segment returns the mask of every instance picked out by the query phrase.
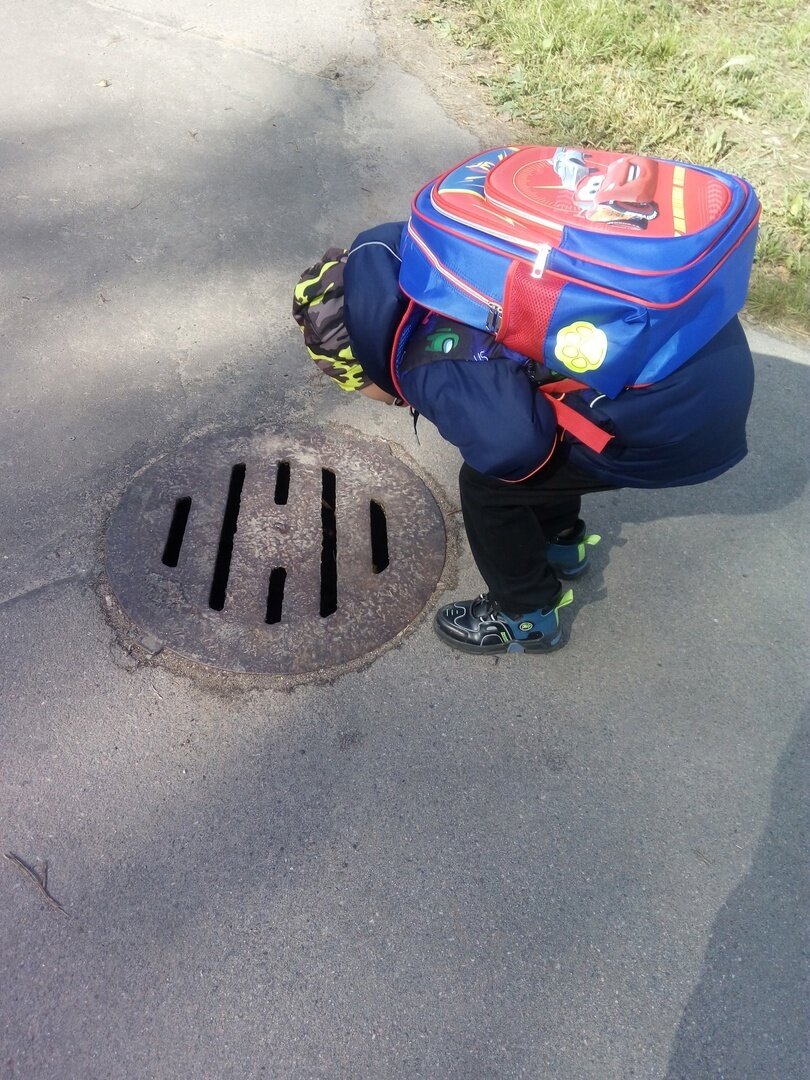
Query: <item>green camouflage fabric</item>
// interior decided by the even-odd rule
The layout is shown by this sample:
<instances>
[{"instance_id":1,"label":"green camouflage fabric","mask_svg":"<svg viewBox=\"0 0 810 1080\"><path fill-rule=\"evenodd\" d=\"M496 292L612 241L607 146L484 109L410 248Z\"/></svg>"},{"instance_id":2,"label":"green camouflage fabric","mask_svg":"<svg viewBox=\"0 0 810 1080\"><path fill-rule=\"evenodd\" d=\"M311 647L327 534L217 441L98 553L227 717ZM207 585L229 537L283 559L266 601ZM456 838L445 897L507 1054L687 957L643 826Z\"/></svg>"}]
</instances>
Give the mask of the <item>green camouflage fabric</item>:
<instances>
[{"instance_id":1,"label":"green camouflage fabric","mask_svg":"<svg viewBox=\"0 0 810 1080\"><path fill-rule=\"evenodd\" d=\"M304 272L295 288L292 315L302 330L307 350L319 369L330 377L343 389L349 391L358 390L370 384L353 354L349 337L343 319L344 294L343 274L348 254L345 249L330 247L319 262Z\"/></svg>"}]
</instances>

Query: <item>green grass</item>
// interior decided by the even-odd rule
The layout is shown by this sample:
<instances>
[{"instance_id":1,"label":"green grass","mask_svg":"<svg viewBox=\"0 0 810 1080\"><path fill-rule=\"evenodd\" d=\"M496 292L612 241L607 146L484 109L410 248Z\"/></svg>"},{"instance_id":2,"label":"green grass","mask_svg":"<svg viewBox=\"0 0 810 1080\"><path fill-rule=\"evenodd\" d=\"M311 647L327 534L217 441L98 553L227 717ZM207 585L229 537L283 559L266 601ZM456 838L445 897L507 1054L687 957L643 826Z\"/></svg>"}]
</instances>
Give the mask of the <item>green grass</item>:
<instances>
[{"instance_id":1,"label":"green grass","mask_svg":"<svg viewBox=\"0 0 810 1080\"><path fill-rule=\"evenodd\" d=\"M744 176L752 182L764 204L760 240L747 308L750 314L764 322L810 332L810 8L805 0L455 0L434 0L414 17L456 43L469 66L486 85L494 107L519 126L522 141L599 147L652 154L710 165Z\"/></svg>"}]
</instances>

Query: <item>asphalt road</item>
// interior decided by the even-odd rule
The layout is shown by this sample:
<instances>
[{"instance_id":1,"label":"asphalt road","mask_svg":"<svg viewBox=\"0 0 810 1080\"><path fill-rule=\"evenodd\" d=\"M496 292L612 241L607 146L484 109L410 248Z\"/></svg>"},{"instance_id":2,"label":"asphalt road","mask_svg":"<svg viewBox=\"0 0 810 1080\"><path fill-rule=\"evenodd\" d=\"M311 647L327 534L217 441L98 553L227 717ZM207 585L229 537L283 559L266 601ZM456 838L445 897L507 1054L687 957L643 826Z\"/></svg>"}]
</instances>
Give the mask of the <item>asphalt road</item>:
<instances>
[{"instance_id":1,"label":"asphalt road","mask_svg":"<svg viewBox=\"0 0 810 1080\"><path fill-rule=\"evenodd\" d=\"M411 32L354 0L301 6L233 0L105 3L6 0L0 49L0 266L0 674L1 848L48 872L48 888L67 914L54 910L10 861L0 860L0 1076L28 1080L205 1080L289 1078L628 1080L797 1080L807 1075L806 494L807 350L752 330L759 379L746 461L713 484L679 491L607 493L589 500L588 523L603 535L590 577L577 587L568 647L549 658L472 659L442 648L426 620L367 667L284 690L208 679L127 653L108 622L98 588L105 523L133 474L202 432L344 424L402 446L443 499L454 537L457 456L423 423L417 445L406 415L331 392L307 366L289 312L291 282L325 247L383 219L403 217L416 184L481 144L416 77ZM450 546L442 596L472 595L481 587L465 548Z\"/></svg>"}]
</instances>

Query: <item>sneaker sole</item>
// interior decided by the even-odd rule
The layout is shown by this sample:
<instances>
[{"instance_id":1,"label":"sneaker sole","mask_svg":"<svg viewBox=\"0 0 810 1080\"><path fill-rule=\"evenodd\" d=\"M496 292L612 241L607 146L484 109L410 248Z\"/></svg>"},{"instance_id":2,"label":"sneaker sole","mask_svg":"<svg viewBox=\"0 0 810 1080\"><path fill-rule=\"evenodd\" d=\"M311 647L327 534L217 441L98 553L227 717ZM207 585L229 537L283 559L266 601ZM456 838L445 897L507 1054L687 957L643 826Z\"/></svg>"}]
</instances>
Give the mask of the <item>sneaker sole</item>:
<instances>
[{"instance_id":1,"label":"sneaker sole","mask_svg":"<svg viewBox=\"0 0 810 1080\"><path fill-rule=\"evenodd\" d=\"M551 563L552 569L557 573L559 577L569 580L577 578L587 570L589 566L588 561L576 568L567 568Z\"/></svg>"},{"instance_id":2,"label":"sneaker sole","mask_svg":"<svg viewBox=\"0 0 810 1080\"><path fill-rule=\"evenodd\" d=\"M525 653L529 654L544 653L558 650L566 643L562 630L552 641L526 642L512 641L495 645L474 645L459 640L445 633L434 620L433 626L435 632L442 642L455 650L471 654L486 655L511 653Z\"/></svg>"}]
</instances>

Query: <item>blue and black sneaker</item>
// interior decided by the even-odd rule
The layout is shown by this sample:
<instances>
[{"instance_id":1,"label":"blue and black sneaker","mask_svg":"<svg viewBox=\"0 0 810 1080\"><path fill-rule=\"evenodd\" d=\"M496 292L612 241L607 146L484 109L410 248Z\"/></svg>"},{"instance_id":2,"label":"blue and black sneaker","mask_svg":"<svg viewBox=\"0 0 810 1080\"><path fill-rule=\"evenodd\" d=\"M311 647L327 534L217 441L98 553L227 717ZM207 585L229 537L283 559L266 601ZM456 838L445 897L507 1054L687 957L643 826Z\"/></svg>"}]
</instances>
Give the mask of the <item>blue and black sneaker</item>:
<instances>
[{"instance_id":1,"label":"blue and black sneaker","mask_svg":"<svg viewBox=\"0 0 810 1080\"><path fill-rule=\"evenodd\" d=\"M550 607L519 616L508 615L484 594L471 601L459 601L440 609L434 618L434 629L443 642L459 650L472 653L547 652L561 647L565 643L557 611L573 602L573 593L570 589L560 595Z\"/></svg>"},{"instance_id":2,"label":"blue and black sneaker","mask_svg":"<svg viewBox=\"0 0 810 1080\"><path fill-rule=\"evenodd\" d=\"M564 537L556 537L548 543L547 552L548 561L559 576L568 579L577 577L585 570L589 563L589 555L588 548L594 546L600 542L601 538L598 534L586 534L584 521L578 519L571 534Z\"/></svg>"}]
</instances>

